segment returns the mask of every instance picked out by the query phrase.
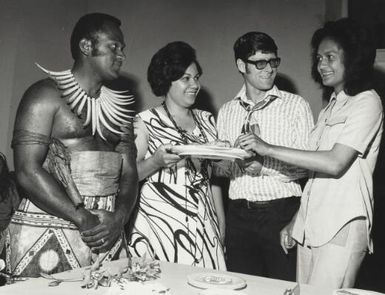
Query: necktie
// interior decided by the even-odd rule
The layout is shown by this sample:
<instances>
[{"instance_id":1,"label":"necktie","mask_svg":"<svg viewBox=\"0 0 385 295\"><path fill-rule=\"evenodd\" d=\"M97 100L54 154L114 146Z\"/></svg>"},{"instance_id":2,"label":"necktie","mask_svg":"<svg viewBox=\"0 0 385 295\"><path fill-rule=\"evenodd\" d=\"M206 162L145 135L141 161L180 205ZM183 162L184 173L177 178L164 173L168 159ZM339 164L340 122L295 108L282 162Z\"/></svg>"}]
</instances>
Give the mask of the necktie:
<instances>
[{"instance_id":1,"label":"necktie","mask_svg":"<svg viewBox=\"0 0 385 295\"><path fill-rule=\"evenodd\" d=\"M247 112L241 131L242 134L249 133L251 132L260 137L260 130L258 124L251 125L251 118L254 112L260 110L264 108L274 100L277 98L271 95L261 101L257 102L254 106L244 101L240 100L240 104ZM248 166L249 171L247 173L255 176L259 176L264 162L264 158L259 155L255 155L254 157L249 159L249 167ZM245 169L239 165L240 170L242 173L246 173ZM252 165L254 166L250 169Z\"/></svg>"},{"instance_id":2,"label":"necktie","mask_svg":"<svg viewBox=\"0 0 385 295\"><path fill-rule=\"evenodd\" d=\"M252 132L258 135L259 135L259 127L256 125L250 126L251 118L252 114L256 111L260 110L264 108L274 100L276 99L276 96L271 95L264 99L264 100L260 101L254 105L254 106L244 101L240 100L240 104L247 112L247 114L244 120L244 123L241 130L241 133L247 133Z\"/></svg>"}]
</instances>

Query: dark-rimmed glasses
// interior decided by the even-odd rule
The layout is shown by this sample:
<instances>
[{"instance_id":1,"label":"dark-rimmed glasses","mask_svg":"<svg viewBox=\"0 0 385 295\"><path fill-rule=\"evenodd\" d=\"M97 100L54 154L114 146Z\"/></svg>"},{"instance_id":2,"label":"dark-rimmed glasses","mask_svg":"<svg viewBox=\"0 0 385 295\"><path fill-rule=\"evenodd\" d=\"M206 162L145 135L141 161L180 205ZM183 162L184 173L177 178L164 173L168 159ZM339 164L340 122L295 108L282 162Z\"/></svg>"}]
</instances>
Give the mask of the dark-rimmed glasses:
<instances>
[{"instance_id":1,"label":"dark-rimmed glasses","mask_svg":"<svg viewBox=\"0 0 385 295\"><path fill-rule=\"evenodd\" d=\"M280 64L281 60L282 59L278 57L267 60L254 60L256 61L251 60L247 60L244 62L251 64L253 64L258 70L262 70L268 65L266 64L270 64L271 68L277 68Z\"/></svg>"}]
</instances>

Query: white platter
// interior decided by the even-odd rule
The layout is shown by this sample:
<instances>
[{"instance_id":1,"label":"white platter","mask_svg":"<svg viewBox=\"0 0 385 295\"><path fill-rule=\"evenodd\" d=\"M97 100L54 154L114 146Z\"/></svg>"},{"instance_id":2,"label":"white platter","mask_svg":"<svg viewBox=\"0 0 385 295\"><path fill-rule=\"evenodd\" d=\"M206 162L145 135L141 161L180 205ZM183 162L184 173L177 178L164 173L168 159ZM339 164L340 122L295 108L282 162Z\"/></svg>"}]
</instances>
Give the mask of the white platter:
<instances>
[{"instance_id":1,"label":"white platter","mask_svg":"<svg viewBox=\"0 0 385 295\"><path fill-rule=\"evenodd\" d=\"M195 287L203 289L214 288L235 290L244 288L246 285L246 281L239 277L231 275L218 273L196 273L187 276L189 284Z\"/></svg>"},{"instance_id":2,"label":"white platter","mask_svg":"<svg viewBox=\"0 0 385 295\"><path fill-rule=\"evenodd\" d=\"M181 145L173 146L171 150L180 156L187 156L199 158L213 159L217 160L226 159L224 160L244 159L249 157L249 154L243 150L238 148L220 147L212 145L202 145L190 144L188 145Z\"/></svg>"}]
</instances>

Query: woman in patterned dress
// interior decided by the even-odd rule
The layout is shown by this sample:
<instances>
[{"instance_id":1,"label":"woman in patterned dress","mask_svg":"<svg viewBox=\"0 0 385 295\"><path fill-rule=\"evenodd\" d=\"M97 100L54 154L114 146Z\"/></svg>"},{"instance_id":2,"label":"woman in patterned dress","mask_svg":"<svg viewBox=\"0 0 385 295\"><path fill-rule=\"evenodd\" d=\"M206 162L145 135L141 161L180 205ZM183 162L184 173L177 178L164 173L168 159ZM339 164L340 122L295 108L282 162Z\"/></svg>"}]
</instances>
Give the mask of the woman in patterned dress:
<instances>
[{"instance_id":1,"label":"woman in patterned dress","mask_svg":"<svg viewBox=\"0 0 385 295\"><path fill-rule=\"evenodd\" d=\"M154 94L165 99L161 105L140 113L135 124L136 142L138 151L137 160L139 179L145 181L141 190L137 217L132 231L129 236L129 248L132 256L145 256L165 261L224 270L225 266L223 249L224 217L221 189L211 183L212 164L210 160L191 158L182 158L172 152L172 145L194 143L204 144L216 140L217 135L213 115L208 112L192 108L200 88L199 78L202 72L201 68L196 59L195 50L189 45L183 42L172 42L159 50L153 57L148 69L148 80Z\"/></svg>"}]
</instances>

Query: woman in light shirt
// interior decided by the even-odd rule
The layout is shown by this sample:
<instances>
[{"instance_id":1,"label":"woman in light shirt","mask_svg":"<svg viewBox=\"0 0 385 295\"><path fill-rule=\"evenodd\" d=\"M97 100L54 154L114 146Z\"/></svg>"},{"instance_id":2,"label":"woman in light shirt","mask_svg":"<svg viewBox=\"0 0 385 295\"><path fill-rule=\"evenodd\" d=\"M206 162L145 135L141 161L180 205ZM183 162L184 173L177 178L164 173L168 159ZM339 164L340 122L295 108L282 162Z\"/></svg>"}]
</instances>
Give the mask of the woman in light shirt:
<instances>
[{"instance_id":1,"label":"woman in light shirt","mask_svg":"<svg viewBox=\"0 0 385 295\"><path fill-rule=\"evenodd\" d=\"M293 238L298 244L297 280L302 283L338 288L354 286L357 273L367 251L372 251L372 244L370 236L373 218L373 199L372 176L378 154L382 132L383 118L382 106L380 98L373 88L373 67L376 50L368 32L350 19L341 19L334 22L330 22L315 32L312 39L313 59L312 76L319 83L331 94L329 104L321 111L317 123L310 136L311 151L297 150L272 145L253 134L247 134L240 138L240 146L246 150L265 156L273 157L279 160L310 170L311 174L302 196L301 206L296 216L281 232L281 245L285 251L294 245Z\"/></svg>"}]
</instances>

